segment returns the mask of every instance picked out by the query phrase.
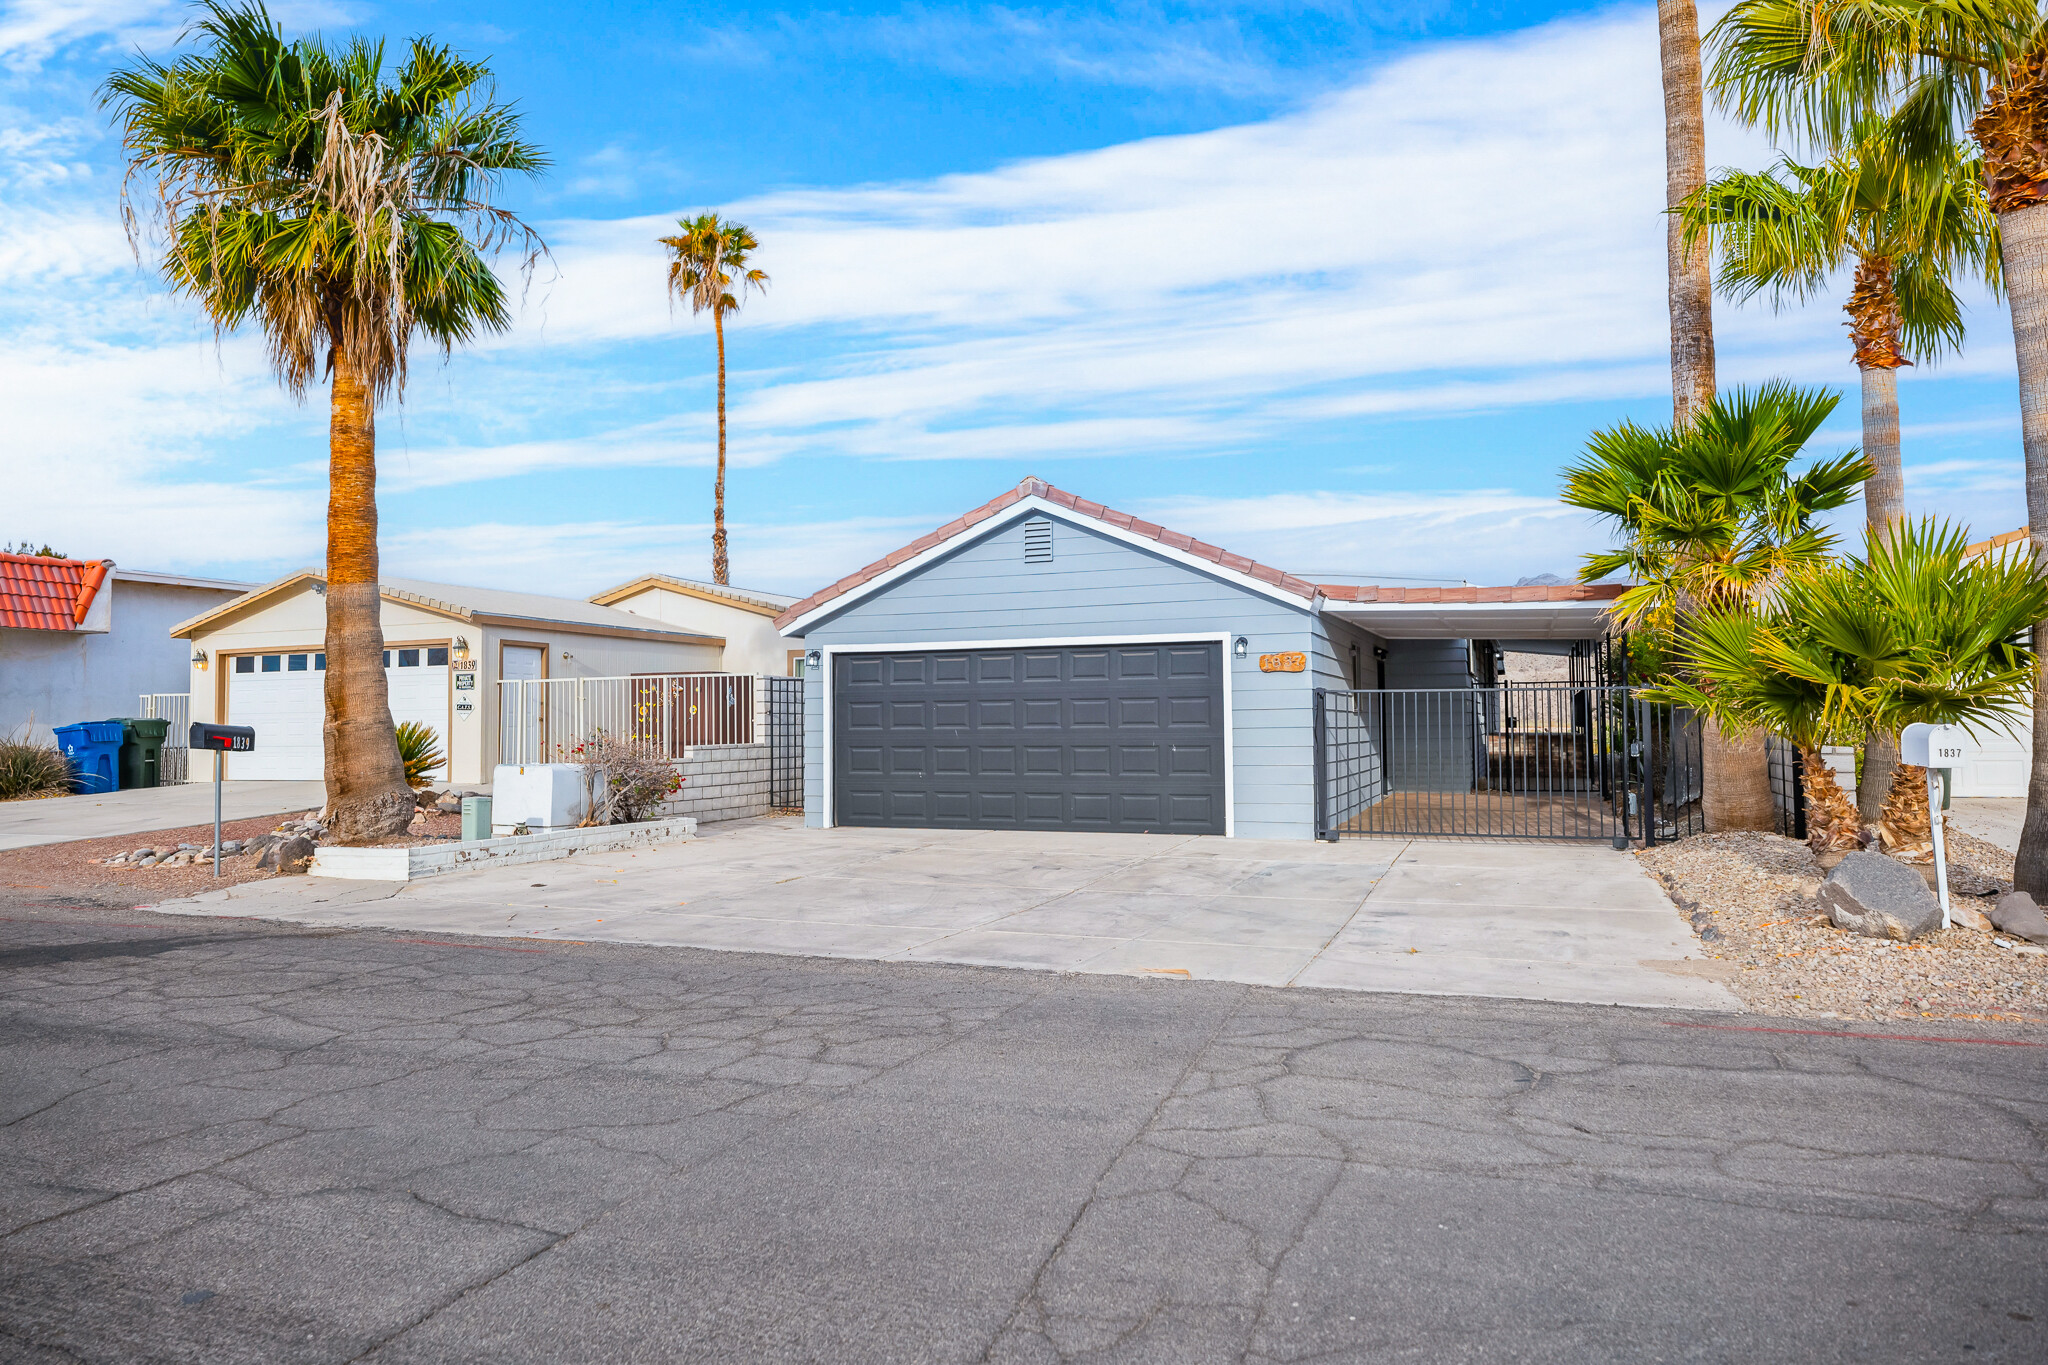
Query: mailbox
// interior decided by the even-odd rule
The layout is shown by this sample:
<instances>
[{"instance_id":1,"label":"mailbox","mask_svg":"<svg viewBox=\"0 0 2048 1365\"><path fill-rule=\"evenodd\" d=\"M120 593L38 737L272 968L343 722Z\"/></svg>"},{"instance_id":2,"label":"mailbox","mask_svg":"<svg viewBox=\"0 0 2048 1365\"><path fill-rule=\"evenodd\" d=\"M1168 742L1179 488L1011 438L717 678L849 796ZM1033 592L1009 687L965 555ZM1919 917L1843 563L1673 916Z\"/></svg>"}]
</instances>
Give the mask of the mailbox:
<instances>
[{"instance_id":1,"label":"mailbox","mask_svg":"<svg viewBox=\"0 0 2048 1365\"><path fill-rule=\"evenodd\" d=\"M247 752L253 750L255 736L253 727L221 725L193 722L189 732L189 747L193 750L205 750L225 752Z\"/></svg>"},{"instance_id":2,"label":"mailbox","mask_svg":"<svg viewBox=\"0 0 2048 1365\"><path fill-rule=\"evenodd\" d=\"M1973 756L1976 746L1966 729L1961 725L1916 723L1903 728L1900 739L1900 759L1908 765L1949 770L1960 766Z\"/></svg>"}]
</instances>

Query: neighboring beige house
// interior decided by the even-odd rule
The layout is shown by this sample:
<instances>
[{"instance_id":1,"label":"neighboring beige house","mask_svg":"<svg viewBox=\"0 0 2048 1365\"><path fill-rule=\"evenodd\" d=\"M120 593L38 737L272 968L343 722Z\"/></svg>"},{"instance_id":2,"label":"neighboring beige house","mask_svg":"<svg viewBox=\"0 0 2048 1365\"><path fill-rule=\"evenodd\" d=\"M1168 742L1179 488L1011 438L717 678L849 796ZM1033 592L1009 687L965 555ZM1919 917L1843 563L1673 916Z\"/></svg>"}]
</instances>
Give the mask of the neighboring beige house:
<instances>
[{"instance_id":1,"label":"neighboring beige house","mask_svg":"<svg viewBox=\"0 0 2048 1365\"><path fill-rule=\"evenodd\" d=\"M485 783L498 760L500 679L559 679L724 671L725 640L717 634L681 630L652 618L577 599L387 578L381 585L387 673L394 721L423 721L440 736L451 766L435 777L457 783ZM319 779L323 773L322 735L325 627L324 577L306 570L253 590L172 628L171 636L190 641L191 720L255 726L256 751L227 758L230 779Z\"/></svg>"},{"instance_id":2,"label":"neighboring beige house","mask_svg":"<svg viewBox=\"0 0 2048 1365\"><path fill-rule=\"evenodd\" d=\"M795 602L796 598L652 573L593 596L591 602L655 620L669 626L723 637L726 641L723 671L768 676L797 676L804 651L802 638L781 635L774 629L775 618Z\"/></svg>"}]
</instances>

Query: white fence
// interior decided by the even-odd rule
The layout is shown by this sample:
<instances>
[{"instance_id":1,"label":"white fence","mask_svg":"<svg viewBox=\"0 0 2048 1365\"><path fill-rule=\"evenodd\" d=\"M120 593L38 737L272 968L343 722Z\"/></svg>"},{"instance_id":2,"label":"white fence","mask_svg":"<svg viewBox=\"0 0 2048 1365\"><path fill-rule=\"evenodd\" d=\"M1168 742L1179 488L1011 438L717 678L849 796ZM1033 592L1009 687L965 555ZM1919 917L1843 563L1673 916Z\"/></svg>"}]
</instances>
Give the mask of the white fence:
<instances>
[{"instance_id":1,"label":"white fence","mask_svg":"<svg viewBox=\"0 0 2048 1365\"><path fill-rule=\"evenodd\" d=\"M692 746L750 744L765 740L764 704L767 691L752 674L706 673L500 681L499 763L513 764L572 761L575 747L601 732L639 743L668 758L681 759Z\"/></svg>"},{"instance_id":2,"label":"white fence","mask_svg":"<svg viewBox=\"0 0 2048 1365\"><path fill-rule=\"evenodd\" d=\"M189 728L190 694L140 694L140 717L144 719L164 719L170 722L160 754L158 782L163 786L183 784L189 781Z\"/></svg>"}]
</instances>

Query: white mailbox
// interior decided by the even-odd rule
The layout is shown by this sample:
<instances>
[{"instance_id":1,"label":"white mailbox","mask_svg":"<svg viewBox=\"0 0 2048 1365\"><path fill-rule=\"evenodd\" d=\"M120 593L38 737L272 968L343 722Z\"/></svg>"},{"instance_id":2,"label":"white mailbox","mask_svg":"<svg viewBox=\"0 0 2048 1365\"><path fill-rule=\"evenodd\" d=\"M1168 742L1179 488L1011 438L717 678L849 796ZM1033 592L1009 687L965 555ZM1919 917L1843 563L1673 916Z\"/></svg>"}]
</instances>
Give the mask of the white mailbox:
<instances>
[{"instance_id":1,"label":"white mailbox","mask_svg":"<svg viewBox=\"0 0 2048 1365\"><path fill-rule=\"evenodd\" d=\"M1900 739L1900 761L1914 766L1951 769L1971 760L1975 756L1976 742L1961 725L1916 723L1903 728Z\"/></svg>"}]
</instances>

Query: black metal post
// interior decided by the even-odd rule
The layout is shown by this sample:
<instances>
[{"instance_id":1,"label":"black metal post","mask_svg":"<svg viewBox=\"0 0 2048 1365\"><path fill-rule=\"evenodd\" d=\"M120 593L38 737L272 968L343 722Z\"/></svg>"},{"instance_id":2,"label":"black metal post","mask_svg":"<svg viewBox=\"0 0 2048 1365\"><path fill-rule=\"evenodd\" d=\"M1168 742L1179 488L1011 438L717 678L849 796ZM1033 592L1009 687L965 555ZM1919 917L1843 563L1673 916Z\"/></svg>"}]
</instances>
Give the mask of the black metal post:
<instances>
[{"instance_id":1,"label":"black metal post","mask_svg":"<svg viewBox=\"0 0 2048 1365\"><path fill-rule=\"evenodd\" d=\"M1644 848L1653 847L1655 842L1655 822L1653 802L1653 790L1655 722L1649 702L1638 702L1643 720L1641 728L1642 768L1638 811Z\"/></svg>"},{"instance_id":2,"label":"black metal post","mask_svg":"<svg viewBox=\"0 0 2048 1365\"><path fill-rule=\"evenodd\" d=\"M1318 840L1336 842L1336 834L1328 829L1326 780L1327 776L1326 740L1327 736L1326 690L1320 687L1313 689L1312 740L1313 748L1312 771L1314 787L1314 822L1315 836Z\"/></svg>"},{"instance_id":3,"label":"black metal post","mask_svg":"<svg viewBox=\"0 0 2048 1365\"><path fill-rule=\"evenodd\" d=\"M213 861L213 876L217 879L220 875L221 842L222 832L222 779L224 760L222 753L216 749L216 792L214 822Z\"/></svg>"}]
</instances>

